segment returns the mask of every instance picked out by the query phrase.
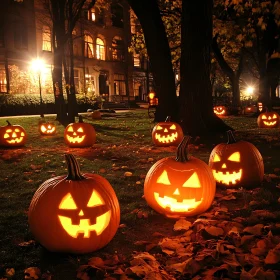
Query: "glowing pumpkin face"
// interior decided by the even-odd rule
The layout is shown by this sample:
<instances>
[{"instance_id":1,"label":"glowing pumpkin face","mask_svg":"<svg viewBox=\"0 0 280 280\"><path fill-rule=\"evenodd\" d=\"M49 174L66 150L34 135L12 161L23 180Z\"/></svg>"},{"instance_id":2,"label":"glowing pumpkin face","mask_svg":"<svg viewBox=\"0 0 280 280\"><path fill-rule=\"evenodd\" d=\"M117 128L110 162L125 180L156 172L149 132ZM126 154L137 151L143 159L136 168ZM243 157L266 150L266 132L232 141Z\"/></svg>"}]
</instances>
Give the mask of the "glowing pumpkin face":
<instances>
[{"instance_id":1,"label":"glowing pumpkin face","mask_svg":"<svg viewBox=\"0 0 280 280\"><path fill-rule=\"evenodd\" d=\"M187 158L186 151L186 147L188 139L187 136L182 142L182 144L177 152L177 158L164 158L154 164L150 169L147 174L144 185L144 195L147 202L154 210L168 217L175 218L183 216L193 216L201 213L207 210L210 206L214 198L216 186L211 170L203 161L193 157Z\"/></svg>"},{"instance_id":2,"label":"glowing pumpkin face","mask_svg":"<svg viewBox=\"0 0 280 280\"><path fill-rule=\"evenodd\" d=\"M228 134L229 139L228 143L222 143L216 146L212 151L210 155L209 161L209 165L212 170L214 177L218 185L224 186L230 188L245 187L249 187L255 184L260 184L263 179L264 173L264 166L262 157L257 148L252 144L248 142L244 141L236 142L231 131L229 131Z\"/></svg>"},{"instance_id":3,"label":"glowing pumpkin face","mask_svg":"<svg viewBox=\"0 0 280 280\"><path fill-rule=\"evenodd\" d=\"M95 142L96 138L96 133L94 128L91 124L83 122L81 116L80 119L78 123L72 123L68 125L65 129L64 134L64 139L66 144L70 147L88 147L92 146Z\"/></svg>"},{"instance_id":4,"label":"glowing pumpkin face","mask_svg":"<svg viewBox=\"0 0 280 280\"><path fill-rule=\"evenodd\" d=\"M219 116L227 115L226 114L226 107L224 106L215 106L213 109L215 114Z\"/></svg>"},{"instance_id":5,"label":"glowing pumpkin face","mask_svg":"<svg viewBox=\"0 0 280 280\"><path fill-rule=\"evenodd\" d=\"M106 179L96 174L81 174L78 163L72 154L65 155L68 171L68 176L58 176L45 181L38 189L35 193L29 207L28 216L28 220L31 231L36 239L48 250L56 252L83 253L87 253L92 252L101 248L108 244L114 236L119 226L120 220L120 210L118 200L112 187Z\"/></svg>"},{"instance_id":6,"label":"glowing pumpkin face","mask_svg":"<svg viewBox=\"0 0 280 280\"><path fill-rule=\"evenodd\" d=\"M26 143L27 135L25 130L22 126L18 125L11 125L9 121L7 121L8 125L0 128L0 145L6 147L17 147L22 146Z\"/></svg>"},{"instance_id":7,"label":"glowing pumpkin face","mask_svg":"<svg viewBox=\"0 0 280 280\"><path fill-rule=\"evenodd\" d=\"M166 121L164 122L160 122L154 126L152 133L152 137L153 143L157 146L169 146L178 145L182 140L183 136L183 132L181 127L178 123L172 122L170 121L170 117L167 117Z\"/></svg>"},{"instance_id":8,"label":"glowing pumpkin face","mask_svg":"<svg viewBox=\"0 0 280 280\"><path fill-rule=\"evenodd\" d=\"M100 194L93 190L88 201L89 202L79 199L81 205L77 206L77 204L70 193L66 194L62 199L59 206L59 213L58 217L61 224L63 228L71 237L76 238L80 235L81 237L86 238L90 238L91 234L100 235L107 227L110 221L111 217L111 211L107 207L103 199Z\"/></svg>"},{"instance_id":9,"label":"glowing pumpkin face","mask_svg":"<svg viewBox=\"0 0 280 280\"><path fill-rule=\"evenodd\" d=\"M259 115L257 121L258 127L263 128L274 128L279 127L279 117L278 113L274 112L264 112Z\"/></svg>"},{"instance_id":10,"label":"glowing pumpkin face","mask_svg":"<svg viewBox=\"0 0 280 280\"><path fill-rule=\"evenodd\" d=\"M41 135L54 135L56 132L56 128L54 124L49 122L45 122L47 123L41 123L39 126L39 131Z\"/></svg>"}]
</instances>

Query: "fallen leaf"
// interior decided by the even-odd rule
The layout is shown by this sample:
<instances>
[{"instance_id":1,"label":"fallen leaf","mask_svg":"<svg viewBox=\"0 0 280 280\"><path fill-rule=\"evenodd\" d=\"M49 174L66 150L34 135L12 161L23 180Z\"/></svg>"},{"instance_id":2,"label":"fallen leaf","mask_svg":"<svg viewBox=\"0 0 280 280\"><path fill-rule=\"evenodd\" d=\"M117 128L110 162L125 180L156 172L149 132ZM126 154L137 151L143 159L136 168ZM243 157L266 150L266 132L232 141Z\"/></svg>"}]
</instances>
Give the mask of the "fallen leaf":
<instances>
[{"instance_id":1,"label":"fallen leaf","mask_svg":"<svg viewBox=\"0 0 280 280\"><path fill-rule=\"evenodd\" d=\"M33 280L38 279L41 277L41 272L39 268L37 267L30 267L24 270L25 279L29 280Z\"/></svg>"},{"instance_id":2,"label":"fallen leaf","mask_svg":"<svg viewBox=\"0 0 280 280\"><path fill-rule=\"evenodd\" d=\"M174 225L173 229L174 231L187 230L192 226L192 223L188 221L185 219L179 219Z\"/></svg>"}]
</instances>

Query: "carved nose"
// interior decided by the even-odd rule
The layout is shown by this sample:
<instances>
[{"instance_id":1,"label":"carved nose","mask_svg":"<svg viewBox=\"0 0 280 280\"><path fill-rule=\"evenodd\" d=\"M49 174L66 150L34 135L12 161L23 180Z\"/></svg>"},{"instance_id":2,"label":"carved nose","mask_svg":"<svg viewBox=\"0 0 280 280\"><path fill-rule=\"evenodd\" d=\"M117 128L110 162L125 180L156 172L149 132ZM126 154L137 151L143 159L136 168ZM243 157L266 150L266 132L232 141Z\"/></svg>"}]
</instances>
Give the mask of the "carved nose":
<instances>
[{"instance_id":1,"label":"carved nose","mask_svg":"<svg viewBox=\"0 0 280 280\"><path fill-rule=\"evenodd\" d=\"M82 210L81 210L78 215L80 216L84 216L84 214Z\"/></svg>"},{"instance_id":2,"label":"carved nose","mask_svg":"<svg viewBox=\"0 0 280 280\"><path fill-rule=\"evenodd\" d=\"M226 164L224 164L223 163L222 168L226 168Z\"/></svg>"},{"instance_id":3,"label":"carved nose","mask_svg":"<svg viewBox=\"0 0 280 280\"><path fill-rule=\"evenodd\" d=\"M173 195L180 195L179 189L178 188L174 191Z\"/></svg>"},{"instance_id":4,"label":"carved nose","mask_svg":"<svg viewBox=\"0 0 280 280\"><path fill-rule=\"evenodd\" d=\"M164 132L168 132L168 131L165 127Z\"/></svg>"}]
</instances>

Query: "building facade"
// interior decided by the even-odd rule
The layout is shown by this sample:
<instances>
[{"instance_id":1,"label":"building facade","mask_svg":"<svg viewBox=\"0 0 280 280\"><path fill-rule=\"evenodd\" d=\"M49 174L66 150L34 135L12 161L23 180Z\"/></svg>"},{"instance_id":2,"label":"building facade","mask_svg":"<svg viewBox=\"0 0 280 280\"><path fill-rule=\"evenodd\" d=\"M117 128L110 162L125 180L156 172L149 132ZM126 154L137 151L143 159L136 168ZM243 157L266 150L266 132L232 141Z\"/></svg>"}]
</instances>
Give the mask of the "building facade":
<instances>
[{"instance_id":1,"label":"building facade","mask_svg":"<svg viewBox=\"0 0 280 280\"><path fill-rule=\"evenodd\" d=\"M130 24L133 13L126 1L112 1L105 7L85 5L79 20L72 31L74 62L74 76L76 93L91 98L100 96L106 100L118 102L131 100L146 101L151 77L147 60L143 60L128 51L131 37L134 27ZM52 22L42 0L3 0L3 8L0 13L2 17L0 21L0 93L31 93L36 92L36 87L28 85L27 81L30 73L34 76L30 71L33 59L39 58L44 61L44 68L41 72L42 94L52 94L52 88L51 75L53 60Z\"/></svg>"}]
</instances>

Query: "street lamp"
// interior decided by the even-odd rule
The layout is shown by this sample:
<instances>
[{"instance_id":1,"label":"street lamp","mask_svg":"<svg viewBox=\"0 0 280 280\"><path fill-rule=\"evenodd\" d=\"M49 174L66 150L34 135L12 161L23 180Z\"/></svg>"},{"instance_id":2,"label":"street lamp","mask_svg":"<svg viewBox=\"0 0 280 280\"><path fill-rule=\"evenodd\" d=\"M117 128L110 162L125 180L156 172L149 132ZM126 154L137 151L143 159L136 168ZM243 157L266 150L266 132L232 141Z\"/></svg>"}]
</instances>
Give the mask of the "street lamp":
<instances>
[{"instance_id":1,"label":"street lamp","mask_svg":"<svg viewBox=\"0 0 280 280\"><path fill-rule=\"evenodd\" d=\"M36 72L38 75L39 88L40 100L40 105L42 111L42 106L43 102L42 97L41 80L41 74L44 68L45 64L43 60L39 59L36 59L32 61L31 66L34 72ZM41 111L41 117L43 117L43 113Z\"/></svg>"}]
</instances>

